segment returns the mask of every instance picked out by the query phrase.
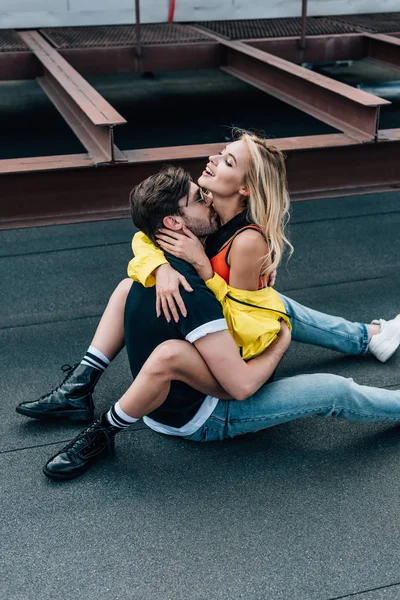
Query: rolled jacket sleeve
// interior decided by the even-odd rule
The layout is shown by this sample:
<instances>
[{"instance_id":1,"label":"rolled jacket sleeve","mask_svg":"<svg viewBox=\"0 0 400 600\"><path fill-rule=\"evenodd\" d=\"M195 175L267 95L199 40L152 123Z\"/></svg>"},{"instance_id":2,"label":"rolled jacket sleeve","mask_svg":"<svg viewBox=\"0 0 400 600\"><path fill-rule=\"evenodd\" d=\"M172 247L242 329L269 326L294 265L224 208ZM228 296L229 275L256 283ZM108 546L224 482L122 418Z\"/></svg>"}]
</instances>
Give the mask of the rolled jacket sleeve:
<instances>
[{"instance_id":1,"label":"rolled jacket sleeve","mask_svg":"<svg viewBox=\"0 0 400 600\"><path fill-rule=\"evenodd\" d=\"M218 274L214 273L213 277L205 282L208 288L213 292L216 297L218 301L222 303L229 291L229 287L225 280Z\"/></svg>"},{"instance_id":2,"label":"rolled jacket sleeve","mask_svg":"<svg viewBox=\"0 0 400 600\"><path fill-rule=\"evenodd\" d=\"M273 288L265 288L253 291L242 290L229 286L222 277L215 273L213 277L205 282L209 290L213 292L216 298L221 304L224 316L229 329L245 360L255 357L267 348L277 336L280 330L280 320L285 319L291 331L290 319L286 314L284 305L279 296Z\"/></svg>"},{"instance_id":3,"label":"rolled jacket sleeve","mask_svg":"<svg viewBox=\"0 0 400 600\"><path fill-rule=\"evenodd\" d=\"M155 285L156 281L154 274L155 269L161 265L168 263L163 251L159 248L142 232L137 232L132 239L132 249L134 256L128 264L127 273L130 278L140 283L145 287L151 287Z\"/></svg>"}]
</instances>

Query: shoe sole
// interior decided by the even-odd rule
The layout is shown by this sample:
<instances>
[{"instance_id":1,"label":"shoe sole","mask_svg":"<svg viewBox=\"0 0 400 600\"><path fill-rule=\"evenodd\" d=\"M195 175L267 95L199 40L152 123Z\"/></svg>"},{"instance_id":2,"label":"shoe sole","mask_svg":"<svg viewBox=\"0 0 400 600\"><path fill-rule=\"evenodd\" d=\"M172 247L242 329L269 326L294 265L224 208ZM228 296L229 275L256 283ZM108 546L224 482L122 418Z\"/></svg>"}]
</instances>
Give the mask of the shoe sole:
<instances>
[{"instance_id":1,"label":"shoe sole","mask_svg":"<svg viewBox=\"0 0 400 600\"><path fill-rule=\"evenodd\" d=\"M392 339L388 340L383 340L375 346L373 346L373 354L379 361L383 363L387 361L396 351L400 344L400 332L397 332ZM383 355L384 356L380 357L376 355L383 351L381 350L384 349Z\"/></svg>"},{"instance_id":2,"label":"shoe sole","mask_svg":"<svg viewBox=\"0 0 400 600\"><path fill-rule=\"evenodd\" d=\"M42 470L45 476L55 481L65 481L73 479L78 477L82 475L93 466L98 462L114 454L115 450L114 445L109 451L105 451L100 455L97 458L94 462L90 462L88 463L78 471L69 473L56 473L47 469L47 462Z\"/></svg>"},{"instance_id":3,"label":"shoe sole","mask_svg":"<svg viewBox=\"0 0 400 600\"><path fill-rule=\"evenodd\" d=\"M380 354L378 353L382 352L381 346L384 347L387 345L387 342L382 342L382 344L378 345L374 349L374 355L376 359L383 363L384 363L395 353L399 345L399 341L392 341L385 349L383 356L378 356L375 354Z\"/></svg>"},{"instance_id":4,"label":"shoe sole","mask_svg":"<svg viewBox=\"0 0 400 600\"><path fill-rule=\"evenodd\" d=\"M73 479L82 475L90 468L91 464L89 464L89 465L78 472L73 473L65 474L54 473L46 468L46 467L47 466L43 467L43 472L46 477L55 481L65 481Z\"/></svg>"},{"instance_id":5,"label":"shoe sole","mask_svg":"<svg viewBox=\"0 0 400 600\"><path fill-rule=\"evenodd\" d=\"M58 420L66 420L78 422L89 422L94 420L94 411L73 410L67 411L53 412L50 414L41 414L29 409L22 407L16 407L16 412L25 416L36 419L45 421Z\"/></svg>"}]
</instances>

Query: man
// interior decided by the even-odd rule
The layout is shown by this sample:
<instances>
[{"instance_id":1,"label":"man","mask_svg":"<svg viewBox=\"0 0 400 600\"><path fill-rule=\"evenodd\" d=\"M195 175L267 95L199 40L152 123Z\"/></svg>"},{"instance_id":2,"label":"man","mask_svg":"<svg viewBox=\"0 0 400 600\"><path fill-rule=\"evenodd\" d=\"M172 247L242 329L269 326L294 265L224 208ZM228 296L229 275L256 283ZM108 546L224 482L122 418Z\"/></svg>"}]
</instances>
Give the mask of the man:
<instances>
[{"instance_id":1,"label":"man","mask_svg":"<svg viewBox=\"0 0 400 600\"><path fill-rule=\"evenodd\" d=\"M162 433L179 435L194 441L213 441L255 431L304 416L316 414L323 416L340 416L354 421L387 422L400 421L400 391L391 391L358 385L352 380L329 374L304 375L280 379L263 386L273 369L278 365L290 342L290 336L285 332L263 354L249 363L244 363L228 330L219 304L190 266L169 256L174 267L184 275L193 289L192 293L182 291L189 315L177 323L155 318L155 290L134 284L127 299L125 317L127 350L133 376L136 377L142 366L155 348L165 340L185 339L192 343L227 392L244 400L219 400L198 392L185 384L173 383L166 401L145 420L150 427ZM134 223L152 238L160 226L176 230L188 225L202 236L213 230L215 218L211 206L202 200L197 187L181 169L170 169L148 179L134 189L132 206ZM104 413L46 464L44 471L49 478L63 480L78 476L111 449L115 435L132 421L121 411L117 402L108 413ZM246 390L252 386L260 389L246 399Z\"/></svg>"},{"instance_id":2,"label":"man","mask_svg":"<svg viewBox=\"0 0 400 600\"><path fill-rule=\"evenodd\" d=\"M188 340L197 347L206 363L213 363L218 360L216 372L233 395L244 397L249 386L253 386L255 380L260 385L270 377L289 345L290 337L287 333L274 344L269 353L254 360L251 365L247 365L241 358L237 347L228 330L220 304L191 266L183 261L170 257L172 263L186 278L194 292L183 292L188 315L177 322L169 323L155 314L155 288L143 288L140 284L134 283L128 296L125 313L125 340L133 378L137 376L141 368L151 354L162 342L173 339ZM169 168L148 179L134 189L131 204L134 223L152 239L161 226L177 231L185 226L191 229L199 238L203 238L216 230L218 226L217 218L209 200L204 198L187 173L178 168ZM113 446L113 438L124 425L128 425L135 420L124 414L117 403L109 412L102 415L87 428L70 444L49 461L44 468L44 473L52 479L65 480L81 474L100 456L107 452ZM208 418L219 401L181 382L173 381L169 395L163 404L149 415L145 422L156 431L184 436L193 434ZM102 360L91 352L86 358L87 363ZM204 346L204 339L210 340Z\"/></svg>"}]
</instances>

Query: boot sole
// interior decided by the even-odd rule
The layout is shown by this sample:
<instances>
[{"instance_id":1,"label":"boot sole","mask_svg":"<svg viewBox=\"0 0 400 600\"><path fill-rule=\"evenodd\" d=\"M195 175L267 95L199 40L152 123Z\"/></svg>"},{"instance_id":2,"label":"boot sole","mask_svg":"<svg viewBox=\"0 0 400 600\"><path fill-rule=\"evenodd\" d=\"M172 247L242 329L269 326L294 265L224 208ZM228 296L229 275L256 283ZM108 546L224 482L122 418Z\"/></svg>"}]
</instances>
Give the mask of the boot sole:
<instances>
[{"instance_id":1,"label":"boot sole","mask_svg":"<svg viewBox=\"0 0 400 600\"><path fill-rule=\"evenodd\" d=\"M100 462L109 456L114 455L115 451L115 447L113 445L110 450L106 451L106 450L100 455L99 455L95 461L87 463L77 471L68 473L58 473L51 471L46 467L48 463L44 466L42 470L45 476L52 480L59 481L65 481L73 479L78 477L82 475L93 466L98 462Z\"/></svg>"},{"instance_id":2,"label":"boot sole","mask_svg":"<svg viewBox=\"0 0 400 600\"><path fill-rule=\"evenodd\" d=\"M37 412L23 407L17 406L16 408L16 412L25 416L36 419L49 421L54 420L66 420L78 422L89 422L94 420L94 411L86 410L66 410L57 412L57 411L50 413L37 413Z\"/></svg>"},{"instance_id":3,"label":"boot sole","mask_svg":"<svg viewBox=\"0 0 400 600\"><path fill-rule=\"evenodd\" d=\"M372 354L382 363L386 362L396 351L400 344L400 331L390 339L383 340L379 343L373 346ZM380 354L381 352L381 356L377 356Z\"/></svg>"},{"instance_id":4,"label":"boot sole","mask_svg":"<svg viewBox=\"0 0 400 600\"><path fill-rule=\"evenodd\" d=\"M46 468L46 466L43 467L43 472L46 477L55 481L65 481L73 479L82 475L90 468L91 464L89 464L89 465L82 469L78 472L73 472L66 474L54 473Z\"/></svg>"}]
</instances>

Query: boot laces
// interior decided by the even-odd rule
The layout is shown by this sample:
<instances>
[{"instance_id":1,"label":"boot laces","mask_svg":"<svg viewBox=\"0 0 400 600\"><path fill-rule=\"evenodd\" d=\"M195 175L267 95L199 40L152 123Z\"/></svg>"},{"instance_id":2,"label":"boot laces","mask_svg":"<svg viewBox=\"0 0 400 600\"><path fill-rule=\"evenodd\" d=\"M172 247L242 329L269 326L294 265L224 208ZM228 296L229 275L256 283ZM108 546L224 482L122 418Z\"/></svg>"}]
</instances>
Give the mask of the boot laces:
<instances>
[{"instance_id":1,"label":"boot laces","mask_svg":"<svg viewBox=\"0 0 400 600\"><path fill-rule=\"evenodd\" d=\"M94 456L103 451L105 446L111 451L113 444L113 436L111 432L112 426L108 428L98 422L95 422L80 433L68 444L63 448L62 452L74 451L75 450L87 458Z\"/></svg>"},{"instance_id":2,"label":"boot laces","mask_svg":"<svg viewBox=\"0 0 400 600\"><path fill-rule=\"evenodd\" d=\"M71 375L72 373L80 363L77 363L74 365L65 364L61 366L61 371L66 374L62 382L55 388L40 397L40 400L45 398L49 396L60 389Z\"/></svg>"}]
</instances>

